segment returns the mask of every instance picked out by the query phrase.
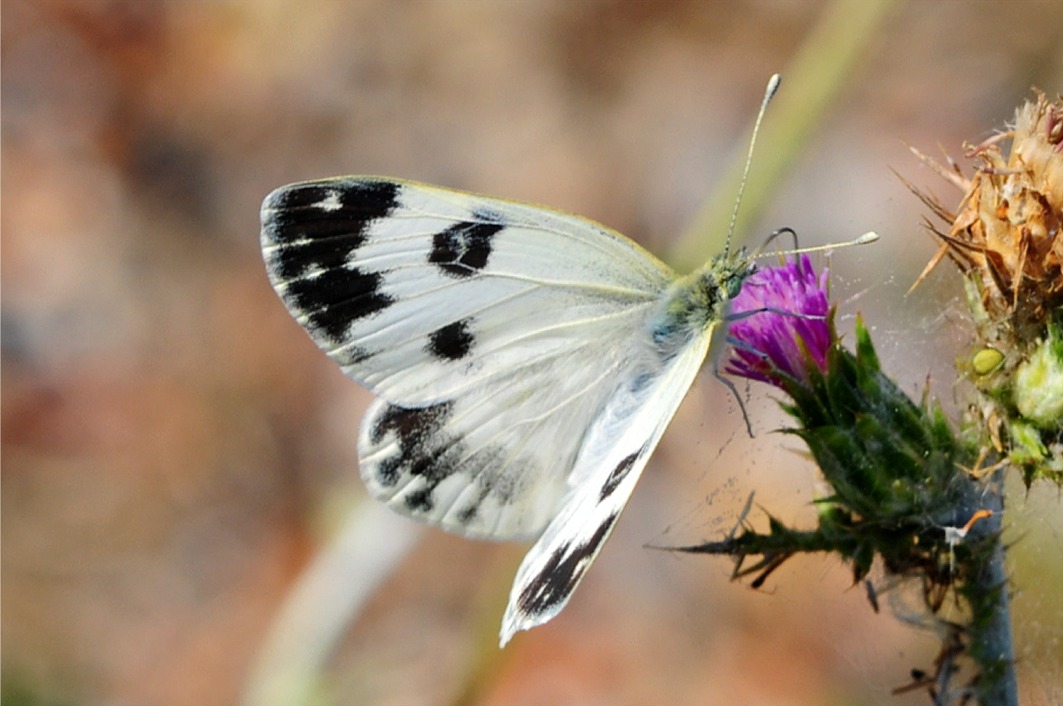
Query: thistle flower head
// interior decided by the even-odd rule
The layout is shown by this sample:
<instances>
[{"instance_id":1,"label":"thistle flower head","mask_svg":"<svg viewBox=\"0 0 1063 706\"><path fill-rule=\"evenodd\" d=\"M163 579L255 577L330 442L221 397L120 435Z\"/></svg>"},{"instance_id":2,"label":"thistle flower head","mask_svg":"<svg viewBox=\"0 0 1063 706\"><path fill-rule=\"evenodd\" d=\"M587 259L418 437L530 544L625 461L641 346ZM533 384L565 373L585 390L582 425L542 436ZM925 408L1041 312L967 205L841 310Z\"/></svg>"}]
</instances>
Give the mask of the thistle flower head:
<instances>
[{"instance_id":1,"label":"thistle flower head","mask_svg":"<svg viewBox=\"0 0 1063 706\"><path fill-rule=\"evenodd\" d=\"M734 343L731 358L725 370L729 373L783 387L785 381L809 382L809 365L825 371L827 355L834 338L830 318L830 306L827 294L827 270L817 275L807 254L795 261L789 257L783 266L761 268L747 279L741 291L732 302L729 334Z\"/></svg>"},{"instance_id":2,"label":"thistle flower head","mask_svg":"<svg viewBox=\"0 0 1063 706\"><path fill-rule=\"evenodd\" d=\"M892 524L914 517L924 518L953 493L957 448L947 423L935 407L916 404L882 372L868 332L858 318L855 334L856 349L852 353L842 346L833 326L826 271L816 273L807 254L778 267L762 268L749 277L732 303L730 337L732 348L726 372L746 378L767 382L784 391L789 399L779 403L797 424L785 431L803 438L833 491L832 501L851 515Z\"/></svg>"},{"instance_id":3,"label":"thistle flower head","mask_svg":"<svg viewBox=\"0 0 1063 706\"><path fill-rule=\"evenodd\" d=\"M1027 483L1038 477L1050 477L1063 486L1063 435L1058 415L1050 412L1060 406L1058 387L1042 383L1055 378L1050 371L1063 369L1063 356L1051 330L1063 328L1063 101L1051 102L1040 92L1036 99L1018 109L1013 128L970 149L968 154L981 160L981 166L969 180L957 171L943 169L918 152L918 156L965 192L955 213L930 195L915 191L937 216L950 224L947 232L930 227L942 244L923 276L947 255L964 274L967 299L977 334L976 349L998 351L1001 362L987 373L977 364L966 366L971 380L983 395L979 409L989 443L1023 468ZM1010 150L1001 148L1010 137Z\"/></svg>"}]
</instances>

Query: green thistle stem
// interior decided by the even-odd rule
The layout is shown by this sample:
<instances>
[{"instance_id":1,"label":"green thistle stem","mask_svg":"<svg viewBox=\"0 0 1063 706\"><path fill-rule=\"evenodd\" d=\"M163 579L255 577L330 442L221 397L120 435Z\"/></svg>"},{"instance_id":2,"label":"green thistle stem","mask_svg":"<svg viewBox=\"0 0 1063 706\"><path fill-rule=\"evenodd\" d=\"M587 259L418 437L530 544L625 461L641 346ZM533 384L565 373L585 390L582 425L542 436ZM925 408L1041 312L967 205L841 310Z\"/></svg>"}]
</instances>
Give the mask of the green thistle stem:
<instances>
[{"instance_id":1,"label":"green thistle stem","mask_svg":"<svg viewBox=\"0 0 1063 706\"><path fill-rule=\"evenodd\" d=\"M1004 504L1004 491L1003 480L1006 470L1002 468L994 472L983 487L979 484L977 498L972 498L978 506L990 510L993 514L973 527L967 539L971 546L968 565L964 570L967 579L957 590L971 608L971 619L967 629L970 640L969 654L978 666L981 676L976 688L979 702L987 706L1019 706L1011 625L1008 579L1005 568L1002 523Z\"/></svg>"}]
</instances>

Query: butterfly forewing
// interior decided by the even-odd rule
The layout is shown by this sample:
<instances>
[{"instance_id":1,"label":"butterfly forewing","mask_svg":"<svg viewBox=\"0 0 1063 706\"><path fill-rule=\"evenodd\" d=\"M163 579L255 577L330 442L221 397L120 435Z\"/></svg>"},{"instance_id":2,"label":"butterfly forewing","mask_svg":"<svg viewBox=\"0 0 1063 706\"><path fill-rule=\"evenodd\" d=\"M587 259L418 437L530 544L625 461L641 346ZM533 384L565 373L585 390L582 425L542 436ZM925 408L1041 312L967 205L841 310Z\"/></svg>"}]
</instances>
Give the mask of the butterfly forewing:
<instances>
[{"instance_id":1,"label":"butterfly forewing","mask_svg":"<svg viewBox=\"0 0 1063 706\"><path fill-rule=\"evenodd\" d=\"M665 265L624 237L582 218L530 206L401 181L354 177L290 185L268 196L263 206L263 248L271 281L294 316L346 373L393 403L411 406L449 400L510 372L523 363L562 353L571 340L583 340L588 323L608 321L615 337L637 325L675 275Z\"/></svg>"}]
</instances>

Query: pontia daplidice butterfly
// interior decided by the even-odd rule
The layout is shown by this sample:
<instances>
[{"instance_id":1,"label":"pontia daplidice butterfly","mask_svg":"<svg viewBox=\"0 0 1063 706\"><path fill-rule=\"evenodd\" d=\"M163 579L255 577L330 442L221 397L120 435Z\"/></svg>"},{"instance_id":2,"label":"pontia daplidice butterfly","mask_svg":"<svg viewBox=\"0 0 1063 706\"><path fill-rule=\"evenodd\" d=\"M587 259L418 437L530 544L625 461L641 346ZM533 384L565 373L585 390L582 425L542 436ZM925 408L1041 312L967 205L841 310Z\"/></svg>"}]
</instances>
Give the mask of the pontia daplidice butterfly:
<instances>
[{"instance_id":1,"label":"pontia daplidice butterfly","mask_svg":"<svg viewBox=\"0 0 1063 706\"><path fill-rule=\"evenodd\" d=\"M639 476L706 357L712 336L754 265L743 253L725 252L683 278L631 240L589 220L544 208L383 177L345 177L293 184L275 190L263 202L261 242L269 280L293 316L345 373L378 396L362 421L358 444L361 474L372 495L404 515L476 539L538 538L518 570L500 631L502 646L517 632L544 623L561 611L611 532ZM770 81L765 103L778 85L777 75Z\"/></svg>"}]
</instances>

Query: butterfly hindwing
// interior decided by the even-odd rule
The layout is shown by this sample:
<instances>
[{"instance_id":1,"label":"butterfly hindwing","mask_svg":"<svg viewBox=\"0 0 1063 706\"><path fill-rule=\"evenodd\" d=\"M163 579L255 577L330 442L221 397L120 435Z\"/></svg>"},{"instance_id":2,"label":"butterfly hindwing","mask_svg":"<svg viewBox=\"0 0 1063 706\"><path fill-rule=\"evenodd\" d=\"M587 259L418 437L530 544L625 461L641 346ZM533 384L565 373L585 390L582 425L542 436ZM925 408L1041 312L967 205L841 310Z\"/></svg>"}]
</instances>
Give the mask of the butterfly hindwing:
<instances>
[{"instance_id":1,"label":"butterfly hindwing","mask_svg":"<svg viewBox=\"0 0 1063 706\"><path fill-rule=\"evenodd\" d=\"M382 400L375 402L364 419L359 443L360 471L372 495L403 512L464 535L496 539L525 537L537 534L556 513L562 498L573 484L572 471L586 430L599 414L617 378L626 375L630 366L623 347L603 345L607 332L591 327L587 340L573 340L564 353L521 366L453 399L419 407L405 407Z\"/></svg>"}]
</instances>

